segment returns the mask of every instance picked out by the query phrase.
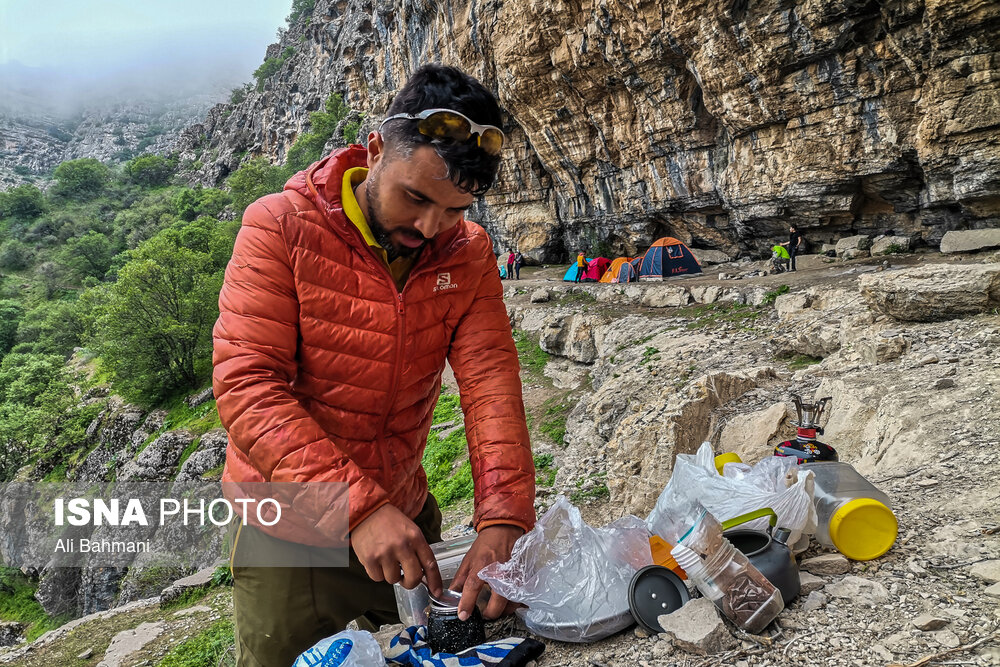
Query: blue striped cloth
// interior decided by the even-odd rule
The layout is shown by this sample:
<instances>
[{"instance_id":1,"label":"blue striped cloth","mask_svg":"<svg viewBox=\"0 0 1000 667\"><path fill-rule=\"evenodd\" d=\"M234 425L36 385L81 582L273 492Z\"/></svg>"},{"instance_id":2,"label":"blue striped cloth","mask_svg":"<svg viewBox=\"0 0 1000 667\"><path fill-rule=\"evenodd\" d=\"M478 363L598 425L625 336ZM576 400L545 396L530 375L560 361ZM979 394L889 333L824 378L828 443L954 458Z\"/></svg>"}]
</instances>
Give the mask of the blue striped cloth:
<instances>
[{"instance_id":1,"label":"blue striped cloth","mask_svg":"<svg viewBox=\"0 0 1000 667\"><path fill-rule=\"evenodd\" d=\"M388 665L402 665L408 667L527 667L544 651L544 644L532 639L512 637L497 641L487 642L465 650L457 654L433 653L426 639L426 626L413 626L405 629L392 639L385 656Z\"/></svg>"}]
</instances>

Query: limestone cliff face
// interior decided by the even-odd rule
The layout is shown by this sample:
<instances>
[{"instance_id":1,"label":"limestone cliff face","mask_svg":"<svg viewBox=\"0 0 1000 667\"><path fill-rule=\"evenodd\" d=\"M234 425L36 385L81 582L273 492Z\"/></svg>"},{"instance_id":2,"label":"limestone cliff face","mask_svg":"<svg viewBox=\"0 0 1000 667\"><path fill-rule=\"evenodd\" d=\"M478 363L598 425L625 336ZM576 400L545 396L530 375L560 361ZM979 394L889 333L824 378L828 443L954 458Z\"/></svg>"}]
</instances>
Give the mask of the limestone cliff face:
<instances>
[{"instance_id":1,"label":"limestone cliff face","mask_svg":"<svg viewBox=\"0 0 1000 667\"><path fill-rule=\"evenodd\" d=\"M282 69L237 106L219 105L181 141L184 152L210 151L198 178L209 183L220 180L247 156L264 155L279 161L330 91L340 91L375 124L401 82L420 63L436 61L462 66L495 91L505 111L509 145L499 184L472 215L488 226L500 247L517 245L535 260L553 261L578 248L633 255L660 235L671 234L694 245L732 252L763 249L796 222L813 243L855 233L893 233L935 244L947 229L1000 225L1000 2L993 0L812 0L794 3L787 0L450 0L437 3L418 0L319 0L310 19L291 28L270 55L295 47Z\"/></svg>"}]
</instances>

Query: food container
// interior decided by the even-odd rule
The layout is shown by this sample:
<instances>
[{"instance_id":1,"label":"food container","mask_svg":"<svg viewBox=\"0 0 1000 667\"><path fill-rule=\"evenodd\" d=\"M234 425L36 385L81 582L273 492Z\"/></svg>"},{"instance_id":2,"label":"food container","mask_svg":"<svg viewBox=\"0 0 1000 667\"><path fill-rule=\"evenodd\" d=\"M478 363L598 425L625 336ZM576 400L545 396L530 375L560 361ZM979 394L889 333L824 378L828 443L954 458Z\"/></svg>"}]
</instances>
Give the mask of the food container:
<instances>
[{"instance_id":1,"label":"food container","mask_svg":"<svg viewBox=\"0 0 1000 667\"><path fill-rule=\"evenodd\" d=\"M408 590L399 584L394 585L397 608L401 621L406 627L429 624L427 610L430 603L429 591L424 583L420 583L413 590ZM463 559L478 535L474 533L429 545L437 561L443 584L447 587L457 573ZM484 586L485 596L489 594Z\"/></svg>"},{"instance_id":2,"label":"food container","mask_svg":"<svg viewBox=\"0 0 1000 667\"><path fill-rule=\"evenodd\" d=\"M461 593L446 589L439 598L430 597L427 625L427 641L434 653L456 654L468 648L481 644L486 641L485 636L484 620L478 609L474 607L471 616L465 621L461 621L458 616L458 606L461 599Z\"/></svg>"}]
</instances>

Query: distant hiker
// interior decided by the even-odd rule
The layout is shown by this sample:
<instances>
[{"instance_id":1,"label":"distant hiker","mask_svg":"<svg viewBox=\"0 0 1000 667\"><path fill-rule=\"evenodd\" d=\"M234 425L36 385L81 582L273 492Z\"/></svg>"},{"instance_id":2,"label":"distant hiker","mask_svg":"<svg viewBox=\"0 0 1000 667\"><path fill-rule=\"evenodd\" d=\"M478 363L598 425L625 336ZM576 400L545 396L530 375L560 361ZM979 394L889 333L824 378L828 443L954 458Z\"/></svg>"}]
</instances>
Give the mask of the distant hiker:
<instances>
[{"instance_id":1,"label":"distant hiker","mask_svg":"<svg viewBox=\"0 0 1000 667\"><path fill-rule=\"evenodd\" d=\"M515 254L513 250L510 250L507 257L507 278L509 279L513 278L514 274Z\"/></svg>"},{"instance_id":2,"label":"distant hiker","mask_svg":"<svg viewBox=\"0 0 1000 667\"><path fill-rule=\"evenodd\" d=\"M584 274L586 270L586 260L585 255L581 250L576 258L577 274L574 282L579 283Z\"/></svg>"},{"instance_id":3,"label":"distant hiker","mask_svg":"<svg viewBox=\"0 0 1000 667\"><path fill-rule=\"evenodd\" d=\"M798 231L796 225L792 224L789 229L789 241L781 244L783 246L787 246L789 257L789 271L796 271L796 264L795 259L797 254L801 251L805 249L804 240L802 236Z\"/></svg>"},{"instance_id":4,"label":"distant hiker","mask_svg":"<svg viewBox=\"0 0 1000 667\"><path fill-rule=\"evenodd\" d=\"M785 272L788 268L789 253L782 244L772 246L772 263L775 273Z\"/></svg>"},{"instance_id":5,"label":"distant hiker","mask_svg":"<svg viewBox=\"0 0 1000 667\"><path fill-rule=\"evenodd\" d=\"M519 251L517 251L514 257L515 278L519 280L520 269L523 264L524 259L523 254Z\"/></svg>"},{"instance_id":6,"label":"distant hiker","mask_svg":"<svg viewBox=\"0 0 1000 667\"><path fill-rule=\"evenodd\" d=\"M484 583L476 574L489 563L508 561L514 542L534 525L535 474L525 417L517 354L489 237L479 225L464 219L464 212L495 183L503 140L501 112L492 94L472 77L454 68L429 64L416 70L391 102L386 119L368 135L368 145L343 147L290 179L282 192L266 196L247 207L219 299L220 315L214 329L213 385L220 417L229 437L222 483L241 488L264 482L283 483L280 517L246 508L232 545L236 655L238 667L287 667L305 650L355 621L367 631L399 622L392 583L413 589L424 580L436 596L447 586L462 593L457 617L468 620ZM429 543L440 541L442 516L421 465L446 360L454 372L462 399L474 488L473 525L478 534L452 582L443 582ZM334 545L348 552L343 567L260 567L245 560L263 553L325 555ZM346 488L343 505L315 503L310 488ZM481 614L496 619L509 605L495 591Z\"/></svg>"}]
</instances>

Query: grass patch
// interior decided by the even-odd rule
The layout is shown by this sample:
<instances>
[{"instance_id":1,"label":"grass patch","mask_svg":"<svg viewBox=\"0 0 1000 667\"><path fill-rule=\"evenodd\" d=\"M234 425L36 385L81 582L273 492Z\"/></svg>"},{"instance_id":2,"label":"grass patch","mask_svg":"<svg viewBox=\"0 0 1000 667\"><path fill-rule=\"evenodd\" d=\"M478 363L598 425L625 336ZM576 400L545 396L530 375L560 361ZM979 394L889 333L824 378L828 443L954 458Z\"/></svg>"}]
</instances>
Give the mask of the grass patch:
<instances>
[{"instance_id":1,"label":"grass patch","mask_svg":"<svg viewBox=\"0 0 1000 667\"><path fill-rule=\"evenodd\" d=\"M590 477L578 479L576 483L576 490L570 494L570 500L575 504L580 504L586 502L591 502L595 500L606 499L610 497L610 492L604 480L601 475L595 475ZM600 480L593 486L586 489L582 488L588 480Z\"/></svg>"},{"instance_id":2,"label":"grass patch","mask_svg":"<svg viewBox=\"0 0 1000 667\"><path fill-rule=\"evenodd\" d=\"M211 586L187 589L176 598L166 603L160 605L160 608L165 611L172 611L190 606L200 601L207 596L211 589Z\"/></svg>"},{"instance_id":3,"label":"grass patch","mask_svg":"<svg viewBox=\"0 0 1000 667\"><path fill-rule=\"evenodd\" d=\"M783 284L774 290L767 292L763 299L762 306L766 306L774 304L778 296L788 293L789 289L789 286Z\"/></svg>"},{"instance_id":4,"label":"grass patch","mask_svg":"<svg viewBox=\"0 0 1000 667\"><path fill-rule=\"evenodd\" d=\"M442 438L442 431L433 431L429 434L426 448L422 458L422 463L427 477L429 489L443 509L458 501L472 496L473 488L470 463L466 460L455 470L455 461L466 452L468 448L464 427L444 429L447 434ZM447 393L443 389L432 416L434 425L449 422L461 424L464 419L460 404L460 396Z\"/></svg>"},{"instance_id":5,"label":"grass patch","mask_svg":"<svg viewBox=\"0 0 1000 667\"><path fill-rule=\"evenodd\" d=\"M536 473L536 485L543 487L553 487L558 468L552 464L554 460L552 454L537 454L533 456Z\"/></svg>"},{"instance_id":6,"label":"grass patch","mask_svg":"<svg viewBox=\"0 0 1000 667\"><path fill-rule=\"evenodd\" d=\"M227 655L235 642L234 627L232 620L218 620L203 631L174 647L157 663L157 667L216 667L222 658Z\"/></svg>"},{"instance_id":7,"label":"grass patch","mask_svg":"<svg viewBox=\"0 0 1000 667\"><path fill-rule=\"evenodd\" d=\"M597 302L596 296L589 292L583 291L578 292L567 293L559 297L557 301L557 305L589 305Z\"/></svg>"},{"instance_id":8,"label":"grass patch","mask_svg":"<svg viewBox=\"0 0 1000 667\"><path fill-rule=\"evenodd\" d=\"M570 402L563 399L550 398L543 405L545 410L538 430L560 447L565 447L566 421L568 412L571 406Z\"/></svg>"},{"instance_id":9,"label":"grass patch","mask_svg":"<svg viewBox=\"0 0 1000 667\"><path fill-rule=\"evenodd\" d=\"M195 451L201 435L211 430L223 427L216 408L216 401L212 399L195 407L190 407L182 398L178 398L164 408L168 411L161 427L147 437L145 441L137 451L137 455L158 437L166 431L184 429L195 435L195 439L182 454L181 464Z\"/></svg>"},{"instance_id":10,"label":"grass patch","mask_svg":"<svg viewBox=\"0 0 1000 667\"><path fill-rule=\"evenodd\" d=\"M515 329L513 335L521 367L534 376L541 376L550 357L548 353L541 349L537 342L533 339L524 331Z\"/></svg>"},{"instance_id":11,"label":"grass patch","mask_svg":"<svg viewBox=\"0 0 1000 667\"><path fill-rule=\"evenodd\" d=\"M751 330L755 321L764 315L765 311L746 304L734 303L716 303L714 304L701 304L681 309L680 316L689 320L685 326L688 330L703 328L712 328L726 324L736 324Z\"/></svg>"},{"instance_id":12,"label":"grass patch","mask_svg":"<svg viewBox=\"0 0 1000 667\"><path fill-rule=\"evenodd\" d=\"M37 585L26 577L17 568L0 568L0 619L7 621L15 621L26 625L26 639L30 642L47 632L59 627L69 620L69 616L50 617L34 597Z\"/></svg>"},{"instance_id":13,"label":"grass patch","mask_svg":"<svg viewBox=\"0 0 1000 667\"><path fill-rule=\"evenodd\" d=\"M198 448L200 444L200 437L195 437L192 441L184 450L181 455L177 468L178 473L182 469L185 462Z\"/></svg>"},{"instance_id":14,"label":"grass patch","mask_svg":"<svg viewBox=\"0 0 1000 667\"><path fill-rule=\"evenodd\" d=\"M799 354L786 360L787 365L790 370L799 370L821 362L822 358Z\"/></svg>"},{"instance_id":15,"label":"grass patch","mask_svg":"<svg viewBox=\"0 0 1000 667\"><path fill-rule=\"evenodd\" d=\"M657 348L649 346L647 346L643 353L642 359L640 362L640 366L645 365L651 361L659 360L657 355L661 352Z\"/></svg>"}]
</instances>

